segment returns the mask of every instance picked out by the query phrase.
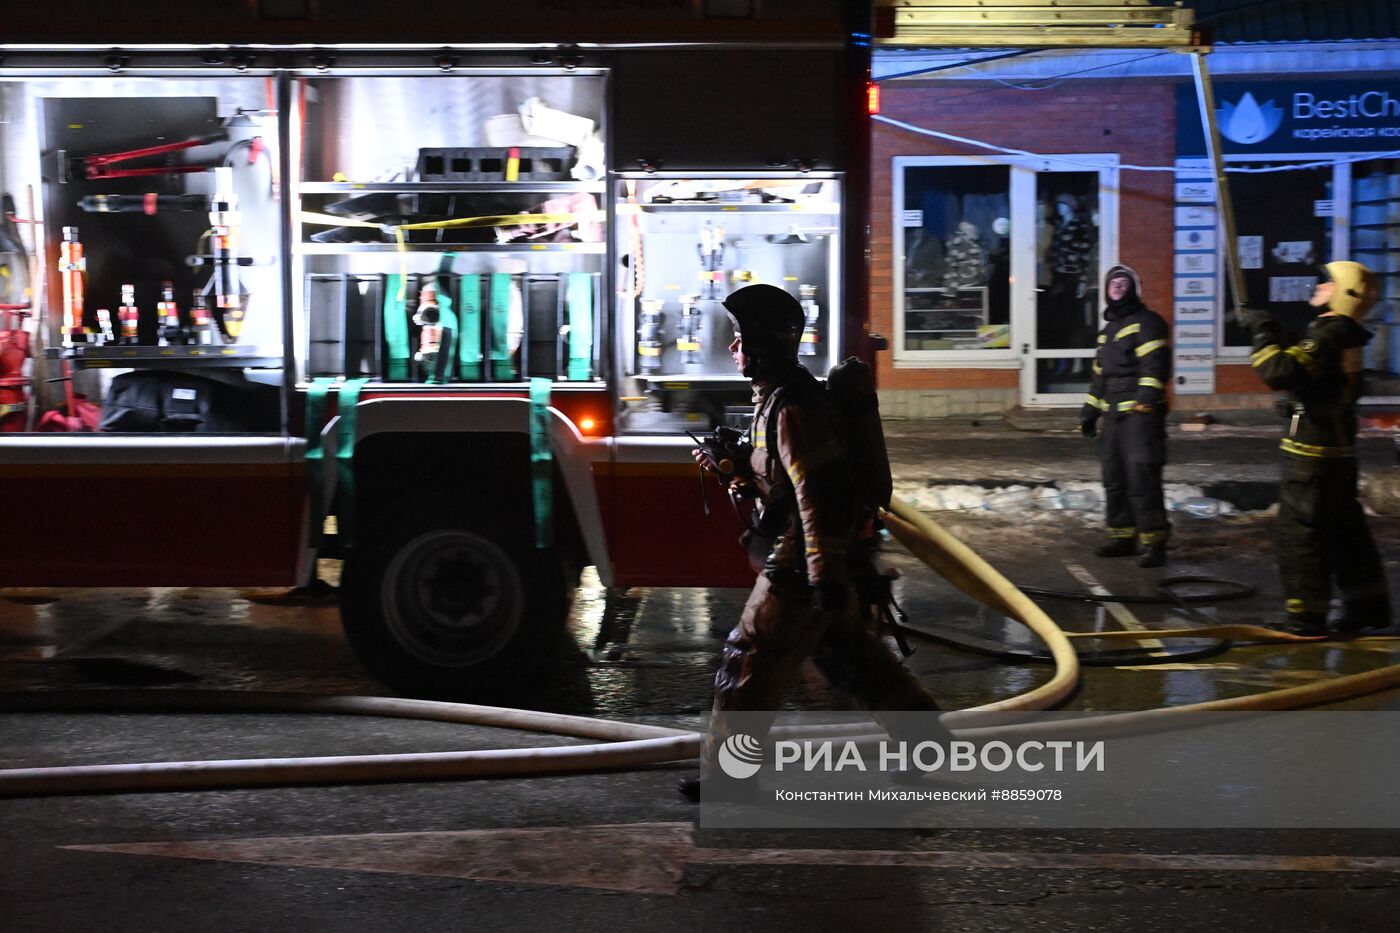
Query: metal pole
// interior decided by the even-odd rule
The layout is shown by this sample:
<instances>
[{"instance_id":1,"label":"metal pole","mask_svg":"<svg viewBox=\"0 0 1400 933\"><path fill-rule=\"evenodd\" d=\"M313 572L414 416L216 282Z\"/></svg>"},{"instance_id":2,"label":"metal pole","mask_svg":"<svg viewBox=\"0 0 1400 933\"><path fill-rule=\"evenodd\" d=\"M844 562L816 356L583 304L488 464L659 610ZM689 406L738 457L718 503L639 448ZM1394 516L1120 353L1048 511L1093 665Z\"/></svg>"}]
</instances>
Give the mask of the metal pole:
<instances>
[{"instance_id":1,"label":"metal pole","mask_svg":"<svg viewBox=\"0 0 1400 933\"><path fill-rule=\"evenodd\" d=\"M1227 269L1235 306L1234 311L1248 306L1248 298L1239 259L1234 210L1224 166L1216 114L1216 103L1203 52L1192 52L1193 72L1208 154L1216 184L1217 195L1216 199L1222 223Z\"/></svg>"},{"instance_id":2,"label":"metal pole","mask_svg":"<svg viewBox=\"0 0 1400 933\"><path fill-rule=\"evenodd\" d=\"M295 323L293 319L293 257L292 246L294 231L300 231L293 223L293 198L298 185L300 166L292 163L292 78L288 62L283 60L275 73L279 143L278 149L279 197L280 286L282 302L283 378L280 397L281 425L284 436L289 436L292 429L292 410L298 378L294 345ZM298 112L295 117L300 121L303 116Z\"/></svg>"},{"instance_id":3,"label":"metal pole","mask_svg":"<svg viewBox=\"0 0 1400 933\"><path fill-rule=\"evenodd\" d=\"M829 315L828 325L830 346L837 349L832 361L856 354L873 367L878 347L870 340L871 302L869 292L871 255L870 178L872 155L872 123L868 108L868 86L871 79L873 12L868 3L849 4L855 8L846 53L846 99L842 105L843 132L845 144L840 168L841 213L838 227L842 256L837 259L840 264L840 295L829 294L830 306L840 309L839 329L834 315Z\"/></svg>"}]
</instances>

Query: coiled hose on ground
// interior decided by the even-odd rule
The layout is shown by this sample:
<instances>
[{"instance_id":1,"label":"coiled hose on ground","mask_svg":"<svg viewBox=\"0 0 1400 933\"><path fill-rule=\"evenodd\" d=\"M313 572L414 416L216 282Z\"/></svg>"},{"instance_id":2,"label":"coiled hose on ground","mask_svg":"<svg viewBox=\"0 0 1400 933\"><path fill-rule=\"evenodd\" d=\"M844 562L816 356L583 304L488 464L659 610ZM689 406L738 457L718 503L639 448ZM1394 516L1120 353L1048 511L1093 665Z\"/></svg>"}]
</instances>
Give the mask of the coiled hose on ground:
<instances>
[{"instance_id":1,"label":"coiled hose on ground","mask_svg":"<svg viewBox=\"0 0 1400 933\"><path fill-rule=\"evenodd\" d=\"M0 796L12 797L506 777L620 770L696 758L702 735L664 727L528 711L400 699L360 697L307 697L246 693L121 691L108 693L13 694L0 698L0 711L182 711L330 713L421 718L602 740L596 743L529 748L391 755L207 761L0 770ZM1006 712L1048 710L1066 699L1077 685L1080 663L1069 637L1033 601L962 542L912 506L896 501L884 518L890 532L926 564L974 599L1027 625L1045 643L1055 666L1050 678L1028 692L943 716L946 725L978 736L1013 733L1018 726L986 727ZM1257 695L1063 723L1079 737L1168 729L1185 714L1209 710L1281 710L1332 702L1400 686L1399 664L1363 673ZM1244 640L1313 641L1254 626L1217 626L1211 636ZM1133 639L1207 636L1205 629L1096 633L1092 637ZM1037 736L1053 732L1054 724L1037 723Z\"/></svg>"},{"instance_id":2,"label":"coiled hose on ground","mask_svg":"<svg viewBox=\"0 0 1400 933\"><path fill-rule=\"evenodd\" d=\"M1032 597L1097 604L1146 604L1171 606L1199 624L1193 629L1163 630L1202 644L1165 647L1146 633L1134 633L1135 639L1158 644L1124 649L1078 649L1081 666L1145 665L1194 661L1230 650L1233 638L1256 641L1267 640L1258 636L1259 627L1223 626L1193 607L1193 603L1216 603L1249 597L1256 593L1255 587L1240 582L1197 575L1178 575L1160 580L1157 585L1160 594L1148 596L1059 590L1016 584L1022 592ZM896 606L901 622L899 630L904 635L990 657L1007 664L1053 663L1053 657L1047 652L1030 648L1013 647L999 641L949 629L935 630L909 626L903 612ZM1067 637L1082 642L1090 639L1119 637L1119 632L1066 632ZM1204 585L1210 587L1206 592L1182 593L1182 587Z\"/></svg>"}]
</instances>

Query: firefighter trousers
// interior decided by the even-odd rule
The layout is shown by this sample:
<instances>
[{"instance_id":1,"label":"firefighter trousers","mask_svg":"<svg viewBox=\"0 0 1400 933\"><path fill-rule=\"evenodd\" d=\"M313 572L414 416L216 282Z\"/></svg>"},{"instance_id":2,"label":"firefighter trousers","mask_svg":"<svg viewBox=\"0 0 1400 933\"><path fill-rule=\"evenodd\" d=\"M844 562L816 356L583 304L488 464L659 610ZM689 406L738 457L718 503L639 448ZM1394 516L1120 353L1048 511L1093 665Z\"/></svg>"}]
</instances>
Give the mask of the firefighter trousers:
<instances>
[{"instance_id":1,"label":"firefighter trousers","mask_svg":"<svg viewBox=\"0 0 1400 933\"><path fill-rule=\"evenodd\" d=\"M1284 455L1277 529L1278 561L1289 614L1321 621L1327 616L1334 581L1343 601L1343 617L1359 621L1390 617L1388 589L1383 565L1357 497L1357 462L1355 458L1307 458Z\"/></svg>"},{"instance_id":2,"label":"firefighter trousers","mask_svg":"<svg viewBox=\"0 0 1400 933\"><path fill-rule=\"evenodd\" d=\"M845 608L837 612L812 609L807 586L799 580L784 585L760 574L750 594L739 623L728 637L715 678L714 707L702 757L703 769L715 760L713 752L730 733L725 714L732 711L771 712L777 709L787 691L797 680L802 663L809 658L833 687L872 711L894 739L906 741L946 741L948 734L933 723L933 717L880 717L879 711L938 711L936 702L911 671L888 649L855 599L854 590L849 588ZM914 723L926 730L917 734L902 734ZM751 723L743 730L751 736L755 730ZM752 736L761 742L766 738L766 734Z\"/></svg>"},{"instance_id":3,"label":"firefighter trousers","mask_svg":"<svg viewBox=\"0 0 1400 933\"><path fill-rule=\"evenodd\" d=\"M1166 538L1169 528L1164 502L1162 476L1165 459L1165 412L1157 411L1151 413L1111 412L1105 417L1099 447L1106 504L1105 518L1110 537L1119 538L1139 537L1144 545Z\"/></svg>"}]
</instances>

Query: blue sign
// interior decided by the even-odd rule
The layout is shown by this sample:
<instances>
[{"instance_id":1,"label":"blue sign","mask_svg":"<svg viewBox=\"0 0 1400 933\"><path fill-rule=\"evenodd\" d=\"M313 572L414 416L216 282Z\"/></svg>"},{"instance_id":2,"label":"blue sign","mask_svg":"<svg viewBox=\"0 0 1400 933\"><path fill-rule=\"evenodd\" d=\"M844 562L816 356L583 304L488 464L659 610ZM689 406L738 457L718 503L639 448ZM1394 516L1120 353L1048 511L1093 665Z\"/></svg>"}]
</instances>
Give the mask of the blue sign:
<instances>
[{"instance_id":1,"label":"blue sign","mask_svg":"<svg viewBox=\"0 0 1400 933\"><path fill-rule=\"evenodd\" d=\"M1271 154L1400 151L1400 82L1378 78L1371 81L1284 81L1216 82L1214 86L1222 151L1227 154L1267 153ZM1193 83L1178 89L1178 156L1204 156L1206 152L1200 111Z\"/></svg>"}]
</instances>

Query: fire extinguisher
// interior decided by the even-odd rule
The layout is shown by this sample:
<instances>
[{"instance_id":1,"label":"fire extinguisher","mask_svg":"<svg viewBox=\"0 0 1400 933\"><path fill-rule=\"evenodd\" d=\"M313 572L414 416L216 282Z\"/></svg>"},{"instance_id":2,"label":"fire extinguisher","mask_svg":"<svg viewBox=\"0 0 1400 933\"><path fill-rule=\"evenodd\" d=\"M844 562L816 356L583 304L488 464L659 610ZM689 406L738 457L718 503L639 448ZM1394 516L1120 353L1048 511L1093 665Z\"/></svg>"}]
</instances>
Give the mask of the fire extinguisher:
<instances>
[{"instance_id":1,"label":"fire extinguisher","mask_svg":"<svg viewBox=\"0 0 1400 933\"><path fill-rule=\"evenodd\" d=\"M9 194L3 200L4 217L0 217L0 433L23 432L27 424L29 399L28 394L29 378L23 370L30 353L30 335L23 325L31 312L28 266L27 257L13 219L14 206Z\"/></svg>"},{"instance_id":2,"label":"fire extinguisher","mask_svg":"<svg viewBox=\"0 0 1400 933\"><path fill-rule=\"evenodd\" d=\"M0 304L0 322L4 322L0 334L0 432L21 432L25 430L28 400L27 393L28 379L23 372L23 366L29 355L30 334L22 328L23 317L27 315L28 305L7 304Z\"/></svg>"}]
</instances>

